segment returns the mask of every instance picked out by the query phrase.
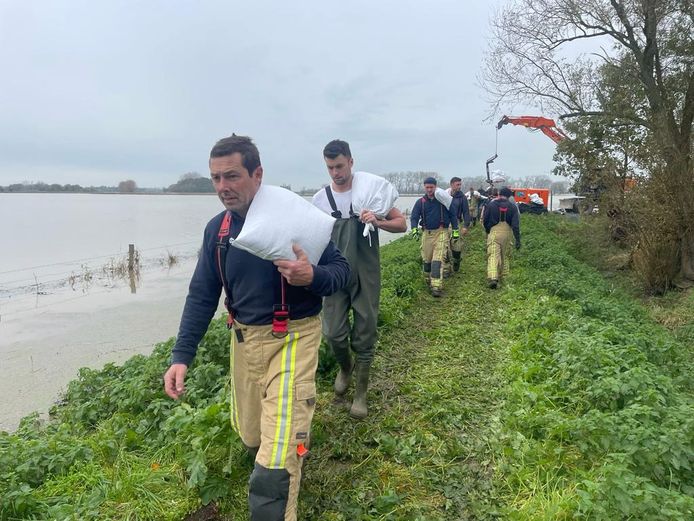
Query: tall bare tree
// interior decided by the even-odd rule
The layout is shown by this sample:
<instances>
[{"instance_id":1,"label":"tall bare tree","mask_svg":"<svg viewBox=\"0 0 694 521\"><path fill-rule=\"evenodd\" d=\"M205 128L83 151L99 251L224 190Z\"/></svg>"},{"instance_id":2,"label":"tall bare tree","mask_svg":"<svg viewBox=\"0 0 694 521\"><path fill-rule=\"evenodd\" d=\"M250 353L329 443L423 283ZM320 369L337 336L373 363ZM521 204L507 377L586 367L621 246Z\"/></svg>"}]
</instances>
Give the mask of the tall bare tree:
<instances>
[{"instance_id":1,"label":"tall bare tree","mask_svg":"<svg viewBox=\"0 0 694 521\"><path fill-rule=\"evenodd\" d=\"M694 118L694 0L515 0L498 12L492 22L493 37L487 55L482 80L495 111L517 102L538 106L545 113L560 115L560 119L594 117L611 126L632 126L645 134L652 157L643 163L648 177L645 185L654 187L646 203L659 206L666 213L669 229L660 232L671 235L673 246L671 253L677 258L675 278L694 280L694 176L692 158L692 134ZM640 246L653 242L651 237ZM644 233L657 233L644 229Z\"/></svg>"}]
</instances>

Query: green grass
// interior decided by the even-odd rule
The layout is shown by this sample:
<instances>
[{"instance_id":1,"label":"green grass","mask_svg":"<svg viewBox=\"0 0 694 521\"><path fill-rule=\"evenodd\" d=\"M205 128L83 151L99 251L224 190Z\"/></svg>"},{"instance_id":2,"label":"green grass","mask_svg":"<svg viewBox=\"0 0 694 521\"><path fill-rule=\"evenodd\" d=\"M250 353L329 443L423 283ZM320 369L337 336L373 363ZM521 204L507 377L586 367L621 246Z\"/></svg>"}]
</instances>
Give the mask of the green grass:
<instances>
[{"instance_id":1,"label":"green grass","mask_svg":"<svg viewBox=\"0 0 694 521\"><path fill-rule=\"evenodd\" d=\"M349 419L345 401L334 401L331 387L336 368L332 357L322 345L318 377L318 403L300 499L300 519L324 521L514 519L685 519L694 513L694 443L691 293L672 294L657 301L639 298L627 272L599 266L601 244L589 242L596 230L556 219L523 217L524 248L514 258L511 276L496 292L485 287L484 233L478 226L468 238L461 273L445 281L445 297L437 300L428 295L420 273L418 243L404 238L381 249L383 287L379 328L380 340L373 370L369 417L362 422ZM0 519L96 519L181 520L211 500L218 504L221 519L247 519L246 488L252 464L228 423L228 333L222 320L214 321L191 368L184 403L176 403L163 396L161 380L173 341L158 344L150 357L136 356L121 367L109 365L100 371L84 369L68 389L64 405L54 410L55 420L45 426L28 416L15 434L0 433ZM585 247L575 252L580 237Z\"/></svg>"}]
</instances>

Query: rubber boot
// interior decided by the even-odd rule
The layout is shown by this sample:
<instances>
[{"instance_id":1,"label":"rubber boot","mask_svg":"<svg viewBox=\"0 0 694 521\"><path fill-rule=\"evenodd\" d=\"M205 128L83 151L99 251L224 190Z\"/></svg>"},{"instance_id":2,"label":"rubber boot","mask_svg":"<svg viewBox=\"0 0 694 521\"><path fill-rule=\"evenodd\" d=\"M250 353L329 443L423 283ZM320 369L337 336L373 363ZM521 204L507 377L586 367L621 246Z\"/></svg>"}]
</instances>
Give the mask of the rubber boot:
<instances>
[{"instance_id":1,"label":"rubber boot","mask_svg":"<svg viewBox=\"0 0 694 521\"><path fill-rule=\"evenodd\" d=\"M349 387L351 382L352 374L354 368L349 351L344 352L340 352L339 357L337 351L335 351L336 358L340 367L334 383L334 390L337 395L341 396L345 394Z\"/></svg>"},{"instance_id":2,"label":"rubber boot","mask_svg":"<svg viewBox=\"0 0 694 521\"><path fill-rule=\"evenodd\" d=\"M367 395L371 362L358 362L355 364L356 380L356 387L354 397L350 411L350 416L357 419L361 419L366 418L368 414L367 399Z\"/></svg>"}]
</instances>

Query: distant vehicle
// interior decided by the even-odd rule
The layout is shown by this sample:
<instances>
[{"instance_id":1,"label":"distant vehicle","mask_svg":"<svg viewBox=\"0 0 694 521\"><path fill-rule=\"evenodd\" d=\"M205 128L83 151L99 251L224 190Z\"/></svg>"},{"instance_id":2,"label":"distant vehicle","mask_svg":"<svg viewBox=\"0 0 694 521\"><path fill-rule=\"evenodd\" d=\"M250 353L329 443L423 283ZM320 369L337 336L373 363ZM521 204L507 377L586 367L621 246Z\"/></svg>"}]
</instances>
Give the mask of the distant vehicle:
<instances>
[{"instance_id":1,"label":"distant vehicle","mask_svg":"<svg viewBox=\"0 0 694 521\"><path fill-rule=\"evenodd\" d=\"M564 214L568 213L575 214L579 214L581 207L581 202L587 198L584 196L566 196L559 198L559 207L556 213Z\"/></svg>"},{"instance_id":2,"label":"distant vehicle","mask_svg":"<svg viewBox=\"0 0 694 521\"><path fill-rule=\"evenodd\" d=\"M547 205L549 201L550 193L550 189L524 188L511 188L515 202L518 206L520 213L527 213L542 214L548 212Z\"/></svg>"}]
</instances>

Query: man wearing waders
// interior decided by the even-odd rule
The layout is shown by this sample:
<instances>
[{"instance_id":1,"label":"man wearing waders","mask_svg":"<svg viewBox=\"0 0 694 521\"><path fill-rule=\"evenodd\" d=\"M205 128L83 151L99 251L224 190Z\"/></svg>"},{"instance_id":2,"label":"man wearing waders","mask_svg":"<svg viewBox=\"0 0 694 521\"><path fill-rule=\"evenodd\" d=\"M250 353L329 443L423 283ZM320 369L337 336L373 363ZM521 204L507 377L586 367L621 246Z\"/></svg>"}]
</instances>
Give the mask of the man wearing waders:
<instances>
[{"instance_id":1,"label":"man wearing waders","mask_svg":"<svg viewBox=\"0 0 694 521\"><path fill-rule=\"evenodd\" d=\"M468 200L461 190L462 180L458 177L453 177L450 181L450 187L447 192L452 196L451 210L454 210L459 227L452 228L451 234L449 255L446 256L446 265L444 268L444 273L451 270L451 260L453 272L458 272L460 267L463 243L463 236L467 234L470 224L470 214L468 204Z\"/></svg>"},{"instance_id":2,"label":"man wearing waders","mask_svg":"<svg viewBox=\"0 0 694 521\"><path fill-rule=\"evenodd\" d=\"M230 238L236 238L243 228L250 205L261 185L263 173L257 148L249 137L232 135L217 142L211 150L209 164L212 183L225 209L207 224L199 257L189 288L176 341L172 351L172 363L164 376L165 393L176 400L185 392L184 379L198 346L217 308L222 290L226 296L225 304L229 312L228 327L232 328L230 348L231 396L231 425L255 460L255 465L249 480L249 507L251 521L295 521L303 457L307 451L316 396L315 378L320 340L320 316L323 298L347 285L350 271L348 263L330 241L316 265L312 265L298 244L293 246L297 259L270 261L229 245Z\"/></svg>"},{"instance_id":3,"label":"man wearing waders","mask_svg":"<svg viewBox=\"0 0 694 521\"><path fill-rule=\"evenodd\" d=\"M510 271L510 259L512 247L512 240L515 236L515 248L520 250L521 244L518 207L507 199L513 193L506 186L499 191L498 196L486 205L483 217L483 224L487 234L487 280L490 288L496 289L501 279L509 275Z\"/></svg>"},{"instance_id":4,"label":"man wearing waders","mask_svg":"<svg viewBox=\"0 0 694 521\"><path fill-rule=\"evenodd\" d=\"M472 227L476 226L479 217L480 211L481 201L487 197L482 196L478 191L471 187L469 191L465 194L469 204L469 208Z\"/></svg>"},{"instance_id":5,"label":"man wearing waders","mask_svg":"<svg viewBox=\"0 0 694 521\"><path fill-rule=\"evenodd\" d=\"M423 235L421 245L421 254L423 262L423 272L430 287L432 296L437 297L442 297L443 275L443 263L449 239L449 226L457 230L458 226L453 203L448 209L435 198L437 180L431 176L424 180L425 195L416 201L413 207L411 215L411 228L413 234L418 234L420 221L423 229Z\"/></svg>"},{"instance_id":6,"label":"man wearing waders","mask_svg":"<svg viewBox=\"0 0 694 521\"><path fill-rule=\"evenodd\" d=\"M337 219L333 229L332 240L349 262L352 272L348 286L324 299L323 324L323 334L331 348L339 365L339 369L334 386L335 393L340 397L346 393L351 383L352 373L356 373L356 383L354 396L349 414L358 420L368 415L367 396L370 368L373 360L376 341L380 291L380 261L378 228L395 233L407 231L405 218L397 208L391 208L383 220L379 220L371 211L365 210L356 216L352 210L352 174L353 160L348 142L334 139L324 147L323 155L332 183L312 196L314 205ZM369 223L374 225L369 237L363 237L364 228ZM352 325L349 320L350 308L353 314ZM354 362L350 350L355 352Z\"/></svg>"}]
</instances>

